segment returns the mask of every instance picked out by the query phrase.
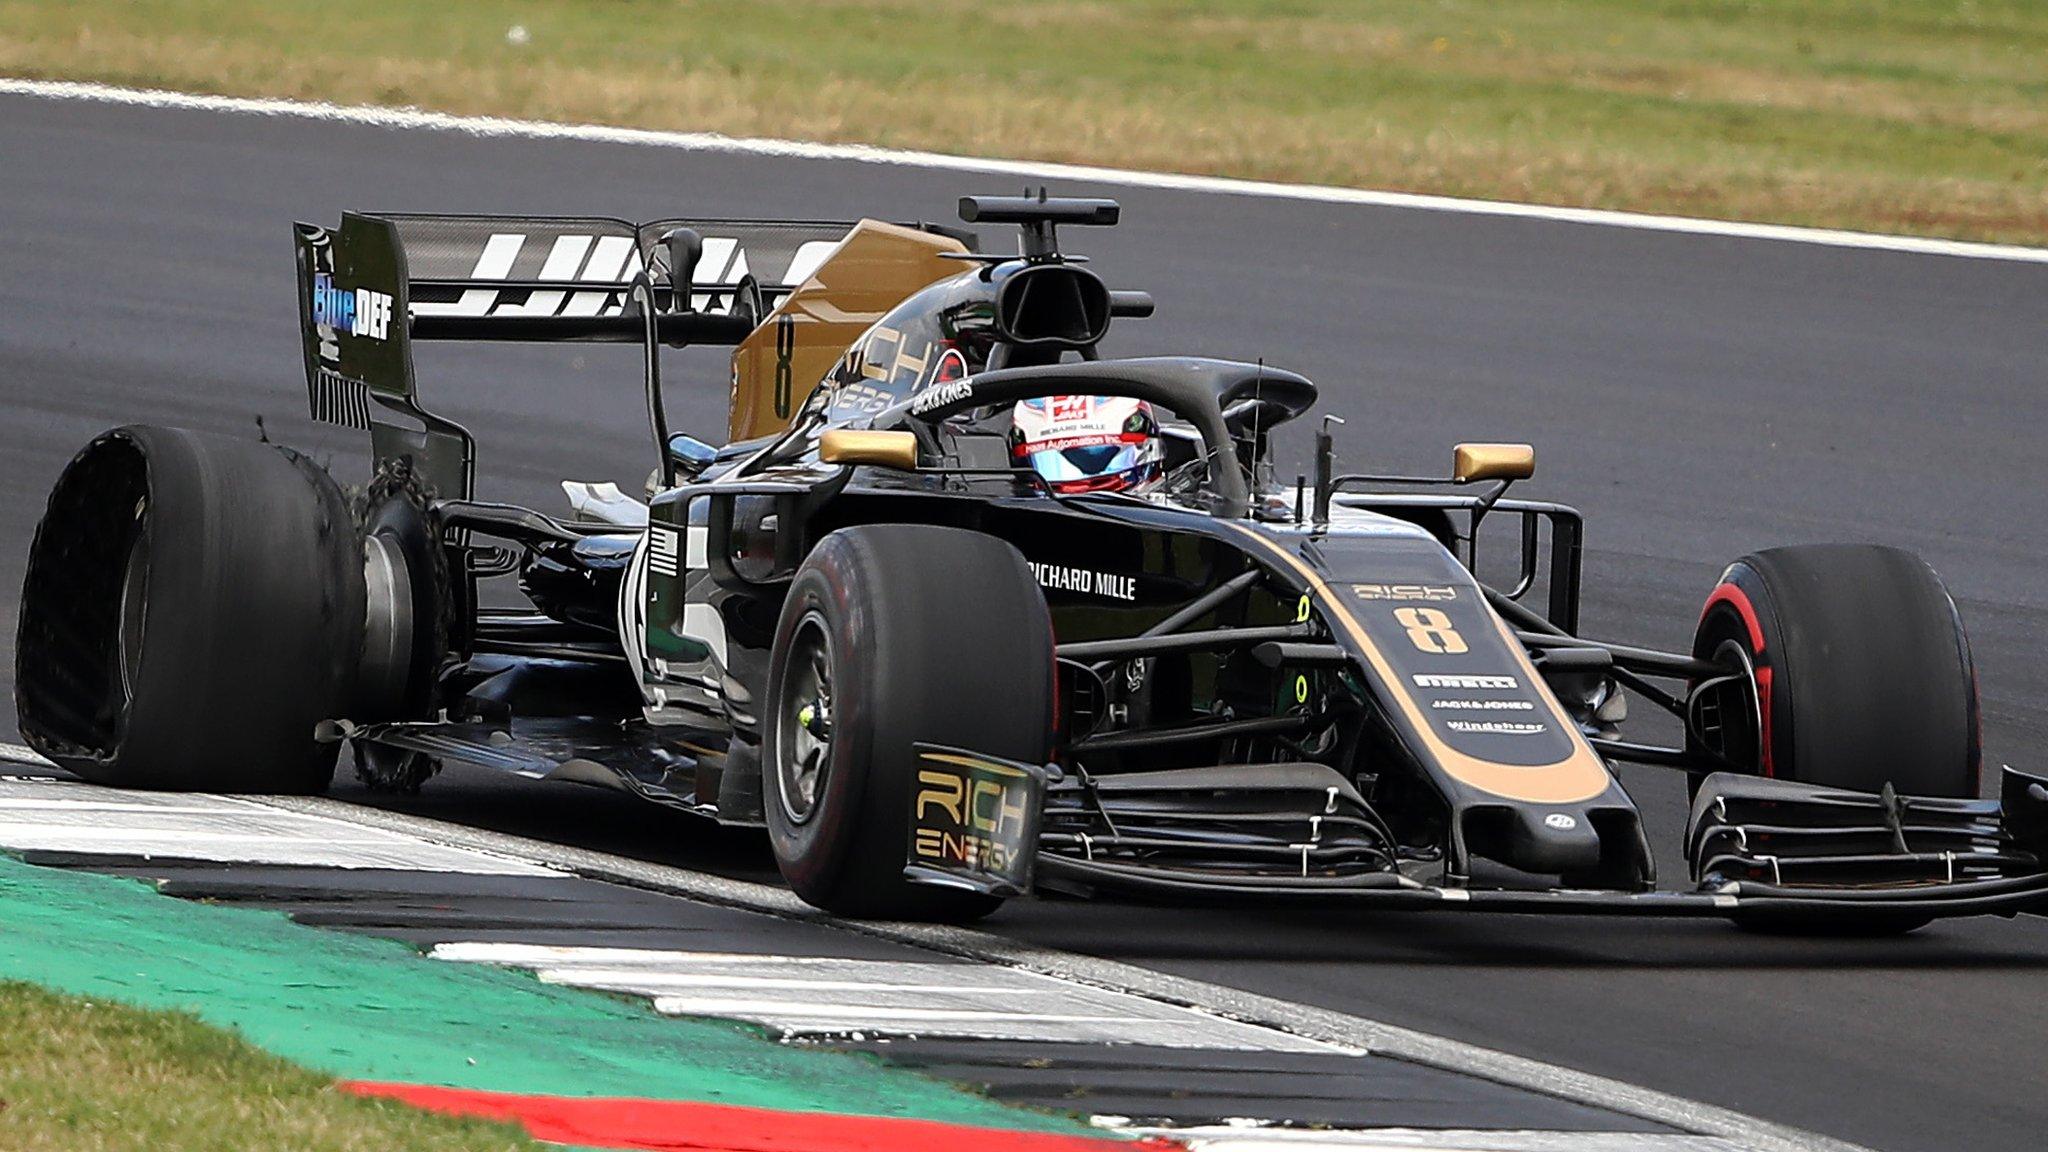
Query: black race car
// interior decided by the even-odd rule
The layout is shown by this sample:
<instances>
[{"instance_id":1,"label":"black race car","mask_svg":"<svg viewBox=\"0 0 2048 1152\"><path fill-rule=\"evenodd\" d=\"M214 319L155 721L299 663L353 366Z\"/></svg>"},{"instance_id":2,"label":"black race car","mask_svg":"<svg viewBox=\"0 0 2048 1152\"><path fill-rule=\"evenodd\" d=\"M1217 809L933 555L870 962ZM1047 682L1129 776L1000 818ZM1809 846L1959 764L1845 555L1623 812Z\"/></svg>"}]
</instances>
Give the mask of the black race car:
<instances>
[{"instance_id":1,"label":"black race car","mask_svg":"<svg viewBox=\"0 0 2048 1152\"><path fill-rule=\"evenodd\" d=\"M18 636L17 709L28 742L83 778L126 787L303 793L327 786L342 742L372 785L415 789L445 760L610 787L728 823L766 824L781 871L805 900L846 915L967 920L1031 889L1183 900L1338 901L1373 907L1727 916L1779 928L1897 931L1938 916L2048 909L2048 783L2008 769L1983 801L1972 656L1952 600L1928 565L1897 549L1846 545L1771 549L1734 562L1707 598L1691 652L1657 652L1578 635L1582 518L1570 507L1506 495L1535 465L1528 445L1460 444L1449 478L1335 474L1330 417L1317 433L1314 476L1280 484L1268 459L1270 435L1316 402L1311 381L1263 362L1099 356L1111 319L1151 313L1145 293L1115 290L1057 245L1056 226L1115 224L1116 203L1040 196L964 198L966 223L1020 228L1016 254L977 252L974 234L930 224L345 215L338 229L296 226L304 357L313 415L370 432L374 478L350 494L306 457L269 444L140 425L111 430L83 449L59 479L32 548ZM419 402L411 343L433 340L624 341L642 345L654 469L645 503L608 485L567 484L572 518L478 500L471 434ZM1144 485L1063 483L1019 454L1020 414L1097 401L1151 414L1106 438L1154 453ZM1609 767L1618 760L1666 766L1692 776L1688 883L1659 889L1639 813ZM732 345L730 427L716 444L671 429L663 402L663 347ZM1684 739L1654 746L1619 734L1631 700L1677 716ZM1474 578L1485 523L1520 536L1504 587ZM528 609L485 608L488 581L516 581Z\"/></svg>"}]
</instances>

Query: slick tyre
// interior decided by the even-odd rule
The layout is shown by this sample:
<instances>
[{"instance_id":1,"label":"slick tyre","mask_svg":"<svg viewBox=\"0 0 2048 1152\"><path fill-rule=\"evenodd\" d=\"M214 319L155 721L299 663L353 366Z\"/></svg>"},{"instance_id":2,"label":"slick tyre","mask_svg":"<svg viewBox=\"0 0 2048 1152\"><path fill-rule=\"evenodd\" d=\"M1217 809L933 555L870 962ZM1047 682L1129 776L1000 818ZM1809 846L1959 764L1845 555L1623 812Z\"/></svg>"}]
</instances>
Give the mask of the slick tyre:
<instances>
[{"instance_id":1,"label":"slick tyre","mask_svg":"<svg viewBox=\"0 0 2048 1152\"><path fill-rule=\"evenodd\" d=\"M332 478L303 456L268 444L168 428L132 426L105 433L74 458L58 481L31 547L17 642L16 703L22 733L34 749L88 780L128 788L279 793L316 793L331 779L338 744L315 741L315 727L345 708L361 649L364 620L364 566L346 501Z\"/></svg>"},{"instance_id":2,"label":"slick tyre","mask_svg":"<svg viewBox=\"0 0 2048 1152\"><path fill-rule=\"evenodd\" d=\"M1728 644L1741 651L1752 667L1762 730L1744 731L1728 758L1768 776L1875 793L1887 783L1908 796L1976 797L1979 780L1978 707L1970 647L1952 600L1934 570L1910 551L1873 545L1812 545L1768 549L1731 564L1707 600L1692 651L1710 661Z\"/></svg>"},{"instance_id":3,"label":"slick tyre","mask_svg":"<svg viewBox=\"0 0 2048 1152\"><path fill-rule=\"evenodd\" d=\"M1952 599L1931 567L1908 550L1870 545L1812 545L1768 549L1731 564L1707 600L1692 649L1697 657L1726 663L1737 653L1751 670L1755 711L1734 709L1713 750L1738 766L1768 776L1876 794L1887 785L1908 796L1977 797L1980 756L1977 694L1970 647ZM1787 919L1763 915L1741 921L1746 927L1779 933L1872 935L1909 931L1927 922L1925 915L1844 914Z\"/></svg>"},{"instance_id":4,"label":"slick tyre","mask_svg":"<svg viewBox=\"0 0 2048 1152\"><path fill-rule=\"evenodd\" d=\"M798 895L815 906L845 916L961 922L984 916L1000 904L995 897L912 884L904 879L914 781L914 743L946 744L1027 763L1044 763L1053 737L1053 639L1047 607L1029 568L1012 545L981 533L924 525L875 525L834 531L817 545L794 578L775 633L763 712L763 799L771 842L780 871Z\"/></svg>"}]
</instances>

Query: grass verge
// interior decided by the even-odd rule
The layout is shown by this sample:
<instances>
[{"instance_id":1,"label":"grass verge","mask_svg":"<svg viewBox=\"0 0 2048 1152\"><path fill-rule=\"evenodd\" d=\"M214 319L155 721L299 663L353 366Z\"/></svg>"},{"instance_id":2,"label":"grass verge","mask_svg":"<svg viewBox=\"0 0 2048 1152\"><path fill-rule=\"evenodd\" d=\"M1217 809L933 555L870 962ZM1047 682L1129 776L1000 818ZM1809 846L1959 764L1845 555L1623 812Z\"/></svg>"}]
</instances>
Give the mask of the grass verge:
<instances>
[{"instance_id":1,"label":"grass verge","mask_svg":"<svg viewBox=\"0 0 2048 1152\"><path fill-rule=\"evenodd\" d=\"M2048 243L2048 5L2035 0L1269 0L1055 0L1002 6L957 0L477 0L427 6L407 0L66 0L0 0L0 73L240 94L414 105L454 112L785 137L2027 243Z\"/></svg>"},{"instance_id":2,"label":"grass verge","mask_svg":"<svg viewBox=\"0 0 2048 1152\"><path fill-rule=\"evenodd\" d=\"M270 1054L181 1012L143 1009L49 992L31 984L0 981L0 1144L15 1152L92 1152L144 1148L159 1152L275 1152L281 1148L318 1152L485 1152L542 1149L515 1126L454 1119L337 1091L330 1080Z\"/></svg>"}]
</instances>

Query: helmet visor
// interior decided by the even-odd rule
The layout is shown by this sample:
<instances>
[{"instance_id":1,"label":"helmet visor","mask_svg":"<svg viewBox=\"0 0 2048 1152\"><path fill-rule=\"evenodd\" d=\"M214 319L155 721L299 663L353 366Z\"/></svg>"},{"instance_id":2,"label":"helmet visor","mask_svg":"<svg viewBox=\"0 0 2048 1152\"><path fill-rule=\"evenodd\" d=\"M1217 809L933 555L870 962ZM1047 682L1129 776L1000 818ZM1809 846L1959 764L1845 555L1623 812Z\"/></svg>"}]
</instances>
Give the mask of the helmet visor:
<instances>
[{"instance_id":1,"label":"helmet visor","mask_svg":"<svg viewBox=\"0 0 2048 1152\"><path fill-rule=\"evenodd\" d=\"M1116 477L1147 462L1147 437L1140 432L1112 436L1086 436L1029 445L1024 455L1028 464L1047 480L1057 484L1091 480L1103 477Z\"/></svg>"}]
</instances>

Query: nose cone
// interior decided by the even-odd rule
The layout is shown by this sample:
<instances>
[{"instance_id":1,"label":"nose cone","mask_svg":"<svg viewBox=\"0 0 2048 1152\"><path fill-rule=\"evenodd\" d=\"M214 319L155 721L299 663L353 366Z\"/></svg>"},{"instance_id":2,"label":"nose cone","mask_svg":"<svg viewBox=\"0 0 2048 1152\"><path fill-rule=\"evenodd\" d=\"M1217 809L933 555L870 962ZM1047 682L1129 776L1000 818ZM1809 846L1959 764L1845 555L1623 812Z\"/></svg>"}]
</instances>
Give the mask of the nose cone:
<instances>
[{"instance_id":1,"label":"nose cone","mask_svg":"<svg viewBox=\"0 0 2048 1152\"><path fill-rule=\"evenodd\" d=\"M1601 857L1601 843L1598 833L1583 813L1530 806L1512 810L1507 846L1510 859L1503 862L1524 871L1542 874L1584 873L1598 868Z\"/></svg>"}]
</instances>

